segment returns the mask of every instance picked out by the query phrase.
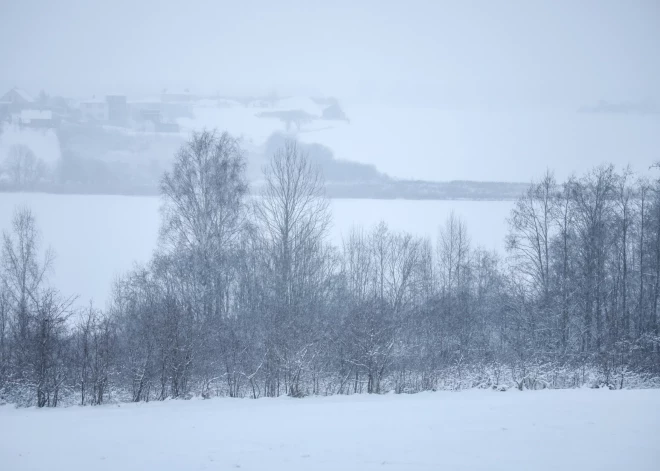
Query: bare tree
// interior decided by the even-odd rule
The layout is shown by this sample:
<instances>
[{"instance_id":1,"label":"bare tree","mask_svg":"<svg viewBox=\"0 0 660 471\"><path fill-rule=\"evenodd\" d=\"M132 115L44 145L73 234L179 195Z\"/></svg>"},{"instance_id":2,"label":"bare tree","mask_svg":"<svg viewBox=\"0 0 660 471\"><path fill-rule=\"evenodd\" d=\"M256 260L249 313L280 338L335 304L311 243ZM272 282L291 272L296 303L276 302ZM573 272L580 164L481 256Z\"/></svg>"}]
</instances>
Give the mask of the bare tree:
<instances>
[{"instance_id":1,"label":"bare tree","mask_svg":"<svg viewBox=\"0 0 660 471\"><path fill-rule=\"evenodd\" d=\"M545 303L549 302L551 281L550 276L550 242L553 232L555 207L554 203L557 190L553 174L548 171L539 183L533 183L524 195L517 200L509 220L510 231L507 240L507 248L516 264L518 270L525 274L543 296Z\"/></svg>"},{"instance_id":2,"label":"bare tree","mask_svg":"<svg viewBox=\"0 0 660 471\"><path fill-rule=\"evenodd\" d=\"M628 166L621 174L617 176L614 189L616 200L618 217L617 217L620 235L620 241L619 248L621 264L621 301L620 306L621 318L621 328L623 331L623 338L628 338L631 333L630 328L629 285L630 281L629 258L629 253L631 249L631 239L630 235L634 219L634 208L633 204L634 190L631 185L632 171ZM615 315L610 315L609 340L612 344L616 337L614 330L617 328Z\"/></svg>"},{"instance_id":3,"label":"bare tree","mask_svg":"<svg viewBox=\"0 0 660 471\"><path fill-rule=\"evenodd\" d=\"M71 314L70 308L75 298L62 298L54 289L48 289L37 296L33 294L34 306L34 312L32 318L31 343L29 353L28 371L31 372L30 379L36 391L37 407L57 407L60 397L60 391L67 380L68 360L68 352L66 335L67 321Z\"/></svg>"},{"instance_id":4,"label":"bare tree","mask_svg":"<svg viewBox=\"0 0 660 471\"><path fill-rule=\"evenodd\" d=\"M557 279L556 286L560 300L559 339L561 350L565 354L569 347L571 313L575 311L573 299L577 288L573 285L575 268L574 253L575 237L575 217L573 193L574 182L572 179L561 186L561 191L557 193L555 201L555 220L558 232L553 243L554 270Z\"/></svg>"},{"instance_id":5,"label":"bare tree","mask_svg":"<svg viewBox=\"0 0 660 471\"><path fill-rule=\"evenodd\" d=\"M318 312L316 301L319 285L323 284L324 250L324 238L330 223L330 217L322 175L299 150L295 141L287 141L284 146L276 152L270 164L265 170L265 184L261 197L255 205L255 214L264 236L270 253L273 306L268 317L268 330L269 374L282 365L285 375L284 380L291 394L297 395L300 380L301 368L310 358L314 341L310 326ZM270 377L267 388L272 395L276 390L279 379Z\"/></svg>"},{"instance_id":6,"label":"bare tree","mask_svg":"<svg viewBox=\"0 0 660 471\"><path fill-rule=\"evenodd\" d=\"M12 183L20 188L29 188L38 182L41 178L45 176L46 170L45 166L42 160L38 159L32 150L28 147L22 144L16 144L11 147L5 162L5 167Z\"/></svg>"},{"instance_id":7,"label":"bare tree","mask_svg":"<svg viewBox=\"0 0 660 471\"><path fill-rule=\"evenodd\" d=\"M380 223L367 238L360 231L353 231L344 245L344 275L347 282L350 305L343 329L345 361L352 366L355 378L353 391L357 393L361 375L366 376L367 385L366 392L379 394L384 376L395 360L395 353L400 342L401 332L406 323L414 292L415 272L419 265L422 242L407 234L396 234L391 232L384 223Z\"/></svg>"},{"instance_id":8,"label":"bare tree","mask_svg":"<svg viewBox=\"0 0 660 471\"><path fill-rule=\"evenodd\" d=\"M582 329L582 351L588 351L594 348L600 349L603 338L603 326L605 302L604 298L606 259L607 252L610 247L611 234L608 230L613 217L612 206L615 177L614 169L611 165L596 168L586 176L574 183L572 192L575 203L575 220L579 242L579 251L581 275L579 280L582 296L584 317Z\"/></svg>"},{"instance_id":9,"label":"bare tree","mask_svg":"<svg viewBox=\"0 0 660 471\"><path fill-rule=\"evenodd\" d=\"M46 277L52 266L53 253L49 248L41 260L40 237L33 215L28 208L16 209L12 225L13 232L3 234L2 260L2 275L3 287L8 305L11 351L8 355L14 384L33 392L38 407L58 405L61 389L67 378L69 352L67 342L68 331L66 322L70 314L69 308L75 298L64 298L56 291L46 286ZM31 399L23 397L23 401L30 403Z\"/></svg>"},{"instance_id":10,"label":"bare tree","mask_svg":"<svg viewBox=\"0 0 660 471\"><path fill-rule=\"evenodd\" d=\"M439 232L437 248L439 267L438 271L443 290L449 292L457 288L461 283L463 275L468 263L468 256L470 249L470 241L465 222L452 211L446 221L444 226Z\"/></svg>"},{"instance_id":11,"label":"bare tree","mask_svg":"<svg viewBox=\"0 0 660 471\"><path fill-rule=\"evenodd\" d=\"M248 189L244 174L245 168L245 160L238 140L225 133L220 134L215 131L204 131L196 134L178 151L172 172L166 172L161 183L163 223L161 234L161 240L167 247L192 251L198 250L209 256L213 256L225 246L236 239L240 231L244 216L244 198Z\"/></svg>"},{"instance_id":12,"label":"bare tree","mask_svg":"<svg viewBox=\"0 0 660 471\"><path fill-rule=\"evenodd\" d=\"M7 382L9 378L10 370L10 322L11 306L8 292L0 276L0 396L2 396Z\"/></svg>"},{"instance_id":13,"label":"bare tree","mask_svg":"<svg viewBox=\"0 0 660 471\"><path fill-rule=\"evenodd\" d=\"M116 348L116 338L114 322L112 317L99 311L90 303L89 308L81 313L80 320L77 326L75 338L76 342L75 352L80 392L80 405L90 404L97 405L102 404L109 394L110 376Z\"/></svg>"},{"instance_id":14,"label":"bare tree","mask_svg":"<svg viewBox=\"0 0 660 471\"><path fill-rule=\"evenodd\" d=\"M227 350L223 343L233 338L227 318L232 317L233 296L237 281L238 254L247 214L245 200L248 189L245 173L245 160L239 141L228 134L214 131L204 131L196 134L178 151L172 172L166 173L161 183L163 223L161 230L161 246L163 254L157 258L154 266L161 281L170 331L166 334L177 347L165 355L174 371L170 377L174 395L178 395L189 373L193 347L206 350L203 356L206 360ZM216 377L221 367L206 361L196 367L204 369L207 377ZM193 335L193 317L204 324L197 335ZM162 374L161 385L167 380ZM232 356L227 354L223 357L227 360Z\"/></svg>"},{"instance_id":15,"label":"bare tree","mask_svg":"<svg viewBox=\"0 0 660 471\"><path fill-rule=\"evenodd\" d=\"M17 366L21 368L24 363L30 335L30 317L34 300L38 298L39 291L42 287L48 274L52 269L54 254L51 249L47 249L41 260L40 247L40 234L37 228L34 216L28 208L20 208L15 211L12 223L12 233L3 232L2 261L3 272L2 281L10 300L12 314L10 322L14 340Z\"/></svg>"}]
</instances>

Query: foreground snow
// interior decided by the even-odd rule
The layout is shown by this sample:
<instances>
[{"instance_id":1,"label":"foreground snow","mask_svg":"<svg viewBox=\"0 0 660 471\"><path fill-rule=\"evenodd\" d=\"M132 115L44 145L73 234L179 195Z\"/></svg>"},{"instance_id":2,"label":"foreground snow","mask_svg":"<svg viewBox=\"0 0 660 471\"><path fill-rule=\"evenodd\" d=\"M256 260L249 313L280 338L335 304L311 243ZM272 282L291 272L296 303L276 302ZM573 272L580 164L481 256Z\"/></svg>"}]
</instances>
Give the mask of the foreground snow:
<instances>
[{"instance_id":1,"label":"foreground snow","mask_svg":"<svg viewBox=\"0 0 660 471\"><path fill-rule=\"evenodd\" d=\"M536 392L510 392L472 391L456 393L429 393L406 396L356 396L327 398L238 400L234 399L196 400L130 405L41 410L0 407L0 468L14 471L48 469L74 471L86 469L103 470L279 470L546 470L657 470L660 460L660 390L556 390Z\"/></svg>"}]
</instances>

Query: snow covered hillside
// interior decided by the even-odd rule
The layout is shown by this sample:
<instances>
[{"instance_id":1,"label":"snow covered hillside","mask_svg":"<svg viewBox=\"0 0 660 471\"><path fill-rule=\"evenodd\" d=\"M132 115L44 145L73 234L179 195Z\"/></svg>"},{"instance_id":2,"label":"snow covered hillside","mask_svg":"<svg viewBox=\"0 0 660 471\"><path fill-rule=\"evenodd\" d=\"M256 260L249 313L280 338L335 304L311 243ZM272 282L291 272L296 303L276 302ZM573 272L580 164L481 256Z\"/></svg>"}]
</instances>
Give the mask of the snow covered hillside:
<instances>
[{"instance_id":1,"label":"snow covered hillside","mask_svg":"<svg viewBox=\"0 0 660 471\"><path fill-rule=\"evenodd\" d=\"M519 109L496 111L473 109L447 109L414 107L344 106L351 123L341 123L331 128L301 133L299 138L306 142L316 142L330 147L339 158L375 165L381 171L398 178L438 181L458 180L527 182L542 175L548 168L555 171L559 181L568 178L572 173L581 174L600 164L611 163L621 167L630 163L635 171L647 171L650 164L657 159L656 149L660 146L660 115L644 116L583 113L568 109Z\"/></svg>"},{"instance_id":2,"label":"snow covered hillside","mask_svg":"<svg viewBox=\"0 0 660 471\"><path fill-rule=\"evenodd\" d=\"M263 144L272 133L287 131L301 141L325 145L332 150L336 158L372 165L392 177L436 181L464 180L485 181L515 181L526 182L543 174L547 168L555 170L559 180L567 179L573 172L580 174L602 163L613 163L618 166L632 165L634 170L644 172L657 157L655 151L660 145L660 119L657 114L649 116L583 113L575 109L510 109L506 110L460 109L414 106L395 106L340 103L347 120L322 119L323 108L310 99L299 97L265 102L241 103L229 100L210 106L193 106L193 118L179 119L182 131L217 127L243 137L247 148L251 150Z\"/></svg>"},{"instance_id":3,"label":"snow covered hillside","mask_svg":"<svg viewBox=\"0 0 660 471\"><path fill-rule=\"evenodd\" d=\"M9 155L13 146L22 145L26 146L34 153L37 158L42 160L46 164L50 166L56 165L60 158L61 154L59 139L55 131L51 129L40 129L20 128L16 125L5 124L0 126L0 166Z\"/></svg>"},{"instance_id":4,"label":"snow covered hillside","mask_svg":"<svg viewBox=\"0 0 660 471\"><path fill-rule=\"evenodd\" d=\"M180 105L185 112L172 118L179 125L178 132L149 132L106 126L64 124L57 130L39 130L6 125L0 135L0 163L7 156L10 148L17 144L25 144L44 162L53 166L64 156L104 162L103 170L124 184L147 185L154 191L161 172L168 168L175 153L193 131L216 128L240 137L248 158L248 175L251 181L260 181L262 168L272 154L267 144L275 134L295 138L304 143L323 145L334 159L332 165L343 170L340 175L356 174L356 164L366 165L393 178L432 181L472 180L476 181L526 182L539 177L548 169L554 170L559 181L568 178L572 172L581 174L600 164L613 163L620 167L631 163L633 170L644 173L657 156L654 152L660 145L660 114L644 115L579 112L575 109L514 109L496 110L344 103L331 98L324 99L304 97L233 99L216 97L197 100ZM329 182L336 176L326 166L321 162Z\"/></svg>"},{"instance_id":5,"label":"snow covered hillside","mask_svg":"<svg viewBox=\"0 0 660 471\"><path fill-rule=\"evenodd\" d=\"M660 390L623 390L617 391L584 389L528 392L509 391L505 393L479 390L408 395L317 397L302 399L216 399L67 408L48 410L0 408L0 468L13 471L52 469L74 471L93 469L97 471L257 470L287 471L450 470L501 470L558 471L657 470L660 462Z\"/></svg>"}]
</instances>

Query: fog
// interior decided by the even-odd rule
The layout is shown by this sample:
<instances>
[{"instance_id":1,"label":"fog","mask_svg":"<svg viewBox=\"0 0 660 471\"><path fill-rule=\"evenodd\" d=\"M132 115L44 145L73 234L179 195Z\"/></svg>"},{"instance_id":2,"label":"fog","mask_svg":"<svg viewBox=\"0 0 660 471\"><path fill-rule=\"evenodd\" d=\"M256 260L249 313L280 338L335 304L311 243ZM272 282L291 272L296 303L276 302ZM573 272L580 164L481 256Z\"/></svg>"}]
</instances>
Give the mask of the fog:
<instances>
[{"instance_id":1,"label":"fog","mask_svg":"<svg viewBox=\"0 0 660 471\"><path fill-rule=\"evenodd\" d=\"M346 2L251 1L243 2L191 1L55 1L3 2L3 17L8 19L0 32L0 91L17 86L36 96L40 92L82 100L116 94L137 100L186 89L199 96L265 96L336 97L354 126L297 136L307 141L326 144L338 158L372 165L393 177L434 180L475 180L530 181L550 167L563 178L605 162L647 170L660 143L660 7L657 1L505 2ZM236 126L236 116L220 116L204 125L234 128L239 135L254 139L258 133L254 126ZM608 104L627 113L583 113ZM402 154L411 154L405 165L399 165ZM282 130L274 126L267 134Z\"/></svg>"},{"instance_id":2,"label":"fog","mask_svg":"<svg viewBox=\"0 0 660 471\"><path fill-rule=\"evenodd\" d=\"M603 99L616 101L659 100L660 79L660 6L656 0L627 2L613 1L506 2L350 1L324 2L284 1L149 1L103 0L94 2L65 0L57 1L3 1L3 27L0 33L1 88L18 87L80 97L97 93L153 93L164 88L188 87L205 93L258 94L276 90L284 94L319 94L338 96L350 102L405 103L436 106L502 107L567 105L576 107Z\"/></svg>"}]
</instances>

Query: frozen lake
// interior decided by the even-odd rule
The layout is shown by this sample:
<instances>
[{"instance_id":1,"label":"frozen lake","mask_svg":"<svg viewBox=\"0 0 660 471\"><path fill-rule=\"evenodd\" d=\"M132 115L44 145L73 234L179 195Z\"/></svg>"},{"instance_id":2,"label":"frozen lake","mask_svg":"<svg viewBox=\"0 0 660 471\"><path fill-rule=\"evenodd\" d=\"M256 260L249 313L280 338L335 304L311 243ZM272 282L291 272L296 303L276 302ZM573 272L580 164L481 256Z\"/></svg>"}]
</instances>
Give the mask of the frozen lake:
<instances>
[{"instance_id":1,"label":"frozen lake","mask_svg":"<svg viewBox=\"0 0 660 471\"><path fill-rule=\"evenodd\" d=\"M0 230L9 229L14 208L21 205L28 205L35 215L45 243L56 251L55 272L51 283L65 294L78 294L80 304L87 304L91 298L97 304L103 306L108 298L112 282L116 276L131 268L134 262L146 262L157 244L159 223L159 201L158 197L57 195L25 193L0 193ZM473 244L502 252L507 228L506 219L512 206L512 201L422 201L400 200L358 200L341 199L330 202L334 220L330 236L336 244L354 225L369 228L384 220L392 229L410 232L419 236L436 238L439 229L452 210L466 221Z\"/></svg>"}]
</instances>

